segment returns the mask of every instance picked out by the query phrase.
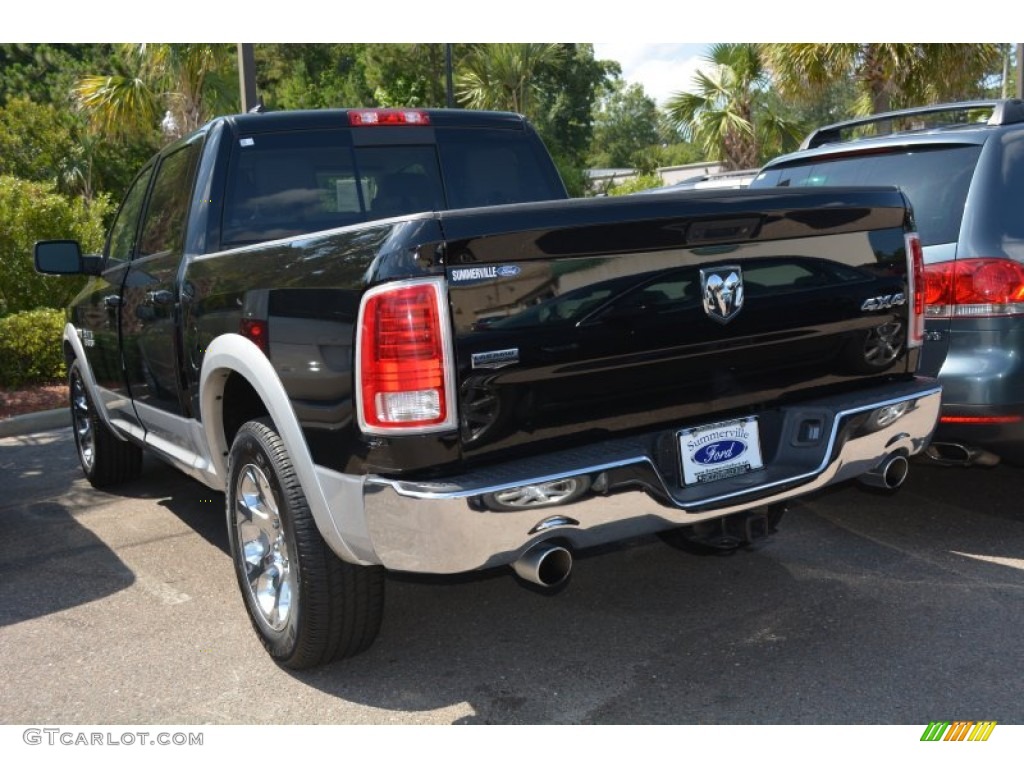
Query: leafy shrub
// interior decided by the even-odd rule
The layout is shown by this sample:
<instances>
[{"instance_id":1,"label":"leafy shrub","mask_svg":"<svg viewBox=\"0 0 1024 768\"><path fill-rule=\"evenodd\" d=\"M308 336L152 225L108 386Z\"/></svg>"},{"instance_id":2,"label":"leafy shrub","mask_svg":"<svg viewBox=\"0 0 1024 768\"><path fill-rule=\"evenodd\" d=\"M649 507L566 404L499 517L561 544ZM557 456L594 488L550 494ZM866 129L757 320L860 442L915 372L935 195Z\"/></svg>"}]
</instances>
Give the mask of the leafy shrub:
<instances>
[{"instance_id":1,"label":"leafy shrub","mask_svg":"<svg viewBox=\"0 0 1024 768\"><path fill-rule=\"evenodd\" d=\"M659 187L663 185L660 176L651 174L653 175L639 175L620 184L613 186L608 190L608 194L614 196L631 194L639 191Z\"/></svg>"},{"instance_id":2,"label":"leafy shrub","mask_svg":"<svg viewBox=\"0 0 1024 768\"><path fill-rule=\"evenodd\" d=\"M65 315L63 311L51 309L39 309L12 314L0 319L0 387L13 388L36 384L50 383L63 379L66 372L62 349L62 338L65 325Z\"/></svg>"},{"instance_id":3,"label":"leafy shrub","mask_svg":"<svg viewBox=\"0 0 1024 768\"><path fill-rule=\"evenodd\" d=\"M77 239L86 253L97 250L101 247L104 233L103 216L111 205L105 195L88 206L83 199L66 197L56 192L52 184L27 181L11 176L0 176L0 315L43 307L60 308L66 306L84 284L84 277L41 276L34 271L33 248L35 241L49 239Z\"/></svg>"}]
</instances>

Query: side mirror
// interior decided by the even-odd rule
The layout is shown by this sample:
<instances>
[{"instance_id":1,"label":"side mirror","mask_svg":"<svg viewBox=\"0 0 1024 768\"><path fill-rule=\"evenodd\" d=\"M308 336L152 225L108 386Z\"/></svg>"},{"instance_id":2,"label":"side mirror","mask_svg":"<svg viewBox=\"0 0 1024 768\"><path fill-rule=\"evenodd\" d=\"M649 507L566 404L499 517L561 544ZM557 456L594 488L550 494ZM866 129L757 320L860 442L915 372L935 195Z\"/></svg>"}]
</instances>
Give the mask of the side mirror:
<instances>
[{"instance_id":1,"label":"side mirror","mask_svg":"<svg viewBox=\"0 0 1024 768\"><path fill-rule=\"evenodd\" d=\"M43 274L58 275L65 275L84 274L85 266L79 242L70 240L36 241L34 248L34 261L36 271Z\"/></svg>"}]
</instances>

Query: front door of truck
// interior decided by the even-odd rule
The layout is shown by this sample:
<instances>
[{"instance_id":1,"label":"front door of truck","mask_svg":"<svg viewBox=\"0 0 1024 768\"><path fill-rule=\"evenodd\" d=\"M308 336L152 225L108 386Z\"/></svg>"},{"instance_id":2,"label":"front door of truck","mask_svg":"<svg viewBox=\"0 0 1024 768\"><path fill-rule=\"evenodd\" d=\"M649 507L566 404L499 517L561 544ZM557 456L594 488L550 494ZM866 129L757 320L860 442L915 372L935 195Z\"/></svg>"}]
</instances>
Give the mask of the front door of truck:
<instances>
[{"instance_id":1,"label":"front door of truck","mask_svg":"<svg viewBox=\"0 0 1024 768\"><path fill-rule=\"evenodd\" d=\"M101 274L92 284L93 288L89 296L76 306L72 320L80 336L85 355L98 387L98 407L105 409L111 422L127 432L137 431L139 426L125 381L119 338L119 328L122 300L121 291L135 247L140 217L153 170L151 166L144 169L136 178L124 199L111 228L104 252L104 266Z\"/></svg>"}]
</instances>

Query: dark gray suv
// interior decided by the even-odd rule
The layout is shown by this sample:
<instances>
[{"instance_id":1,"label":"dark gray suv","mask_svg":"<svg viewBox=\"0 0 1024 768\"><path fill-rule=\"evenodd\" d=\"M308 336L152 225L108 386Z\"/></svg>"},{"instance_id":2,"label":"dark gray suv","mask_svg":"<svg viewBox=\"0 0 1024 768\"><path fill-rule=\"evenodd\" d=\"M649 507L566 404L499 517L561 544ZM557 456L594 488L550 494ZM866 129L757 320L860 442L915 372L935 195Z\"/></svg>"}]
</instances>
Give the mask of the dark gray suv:
<instances>
[{"instance_id":1,"label":"dark gray suv","mask_svg":"<svg viewBox=\"0 0 1024 768\"><path fill-rule=\"evenodd\" d=\"M1024 102L1015 99L938 105L876 115L818 129L805 140L800 150L767 163L750 187L897 185L911 201L925 256L927 315L925 345L920 373L938 376L943 385L943 405L930 456L947 464L996 463L999 456L1009 463L1024 464Z\"/></svg>"}]
</instances>

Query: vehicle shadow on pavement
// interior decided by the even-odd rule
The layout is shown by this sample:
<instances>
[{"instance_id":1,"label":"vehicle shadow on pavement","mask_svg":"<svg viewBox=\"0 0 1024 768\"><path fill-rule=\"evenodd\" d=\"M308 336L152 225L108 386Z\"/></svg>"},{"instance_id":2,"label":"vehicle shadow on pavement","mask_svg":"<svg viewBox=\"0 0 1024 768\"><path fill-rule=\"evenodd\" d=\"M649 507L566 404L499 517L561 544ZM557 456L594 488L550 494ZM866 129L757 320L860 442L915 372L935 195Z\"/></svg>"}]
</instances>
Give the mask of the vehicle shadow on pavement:
<instances>
[{"instance_id":1,"label":"vehicle shadow on pavement","mask_svg":"<svg viewBox=\"0 0 1024 768\"><path fill-rule=\"evenodd\" d=\"M1016 723L1024 720L1024 684L1011 672L1024 626L1024 571L960 556L958 552L1020 552L1005 541L1005 519L984 514L985 491L959 491L943 499L940 489L964 485L964 477L926 475L897 497L879 498L847 485L828 495L827 502L798 503L782 524L780 533L759 550L715 557L687 556L651 538L577 562L571 586L553 598L522 590L511 576L435 580L391 577L384 625L378 643L361 656L293 677L340 699L398 711L451 712L450 723L928 723L939 711Z\"/></svg>"},{"instance_id":2,"label":"vehicle shadow on pavement","mask_svg":"<svg viewBox=\"0 0 1024 768\"><path fill-rule=\"evenodd\" d=\"M0 440L0 474L3 488L0 497L0 521L6 533L0 539L0 626L7 626L101 599L130 586L134 580L133 574L107 545L75 518L74 512L91 491L73 486L80 477L75 453L66 451L56 432ZM39 479L46 477L45 489L41 489Z\"/></svg>"}]
</instances>

